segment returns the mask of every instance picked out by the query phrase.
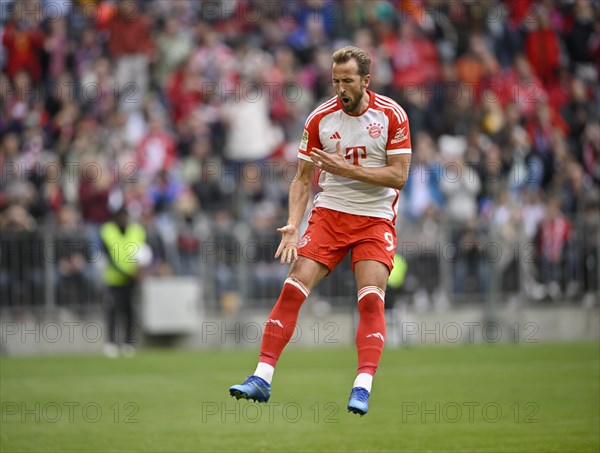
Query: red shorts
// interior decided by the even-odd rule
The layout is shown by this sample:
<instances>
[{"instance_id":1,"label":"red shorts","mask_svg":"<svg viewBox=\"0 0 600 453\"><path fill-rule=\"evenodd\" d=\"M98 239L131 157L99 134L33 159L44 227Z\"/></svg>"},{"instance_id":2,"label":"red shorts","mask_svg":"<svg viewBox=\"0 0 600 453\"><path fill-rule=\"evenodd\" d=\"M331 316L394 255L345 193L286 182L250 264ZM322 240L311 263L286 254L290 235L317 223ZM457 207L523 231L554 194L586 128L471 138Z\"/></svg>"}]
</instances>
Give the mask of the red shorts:
<instances>
[{"instance_id":1,"label":"red shorts","mask_svg":"<svg viewBox=\"0 0 600 453\"><path fill-rule=\"evenodd\" d=\"M335 267L346 255L350 249L352 253L352 271L356 262L366 260L373 260L381 262L389 268L390 272L393 268L394 255L396 246L396 232L393 224L390 220L376 217L355 215L320 207L313 209L310 215L308 228L302 237L298 245L298 254L328 266L330 273Z\"/></svg>"}]
</instances>

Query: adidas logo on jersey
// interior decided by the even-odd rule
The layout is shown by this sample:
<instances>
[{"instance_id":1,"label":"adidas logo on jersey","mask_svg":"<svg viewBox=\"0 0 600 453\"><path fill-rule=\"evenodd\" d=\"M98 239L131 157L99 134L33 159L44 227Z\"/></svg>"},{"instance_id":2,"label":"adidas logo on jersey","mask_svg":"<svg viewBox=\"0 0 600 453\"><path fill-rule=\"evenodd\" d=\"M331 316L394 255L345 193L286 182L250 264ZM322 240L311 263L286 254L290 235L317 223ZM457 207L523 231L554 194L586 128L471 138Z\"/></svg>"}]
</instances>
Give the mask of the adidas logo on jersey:
<instances>
[{"instance_id":1,"label":"adidas logo on jersey","mask_svg":"<svg viewBox=\"0 0 600 453\"><path fill-rule=\"evenodd\" d=\"M333 135L330 136L330 139L335 140L340 140L341 138L340 133L336 131Z\"/></svg>"}]
</instances>

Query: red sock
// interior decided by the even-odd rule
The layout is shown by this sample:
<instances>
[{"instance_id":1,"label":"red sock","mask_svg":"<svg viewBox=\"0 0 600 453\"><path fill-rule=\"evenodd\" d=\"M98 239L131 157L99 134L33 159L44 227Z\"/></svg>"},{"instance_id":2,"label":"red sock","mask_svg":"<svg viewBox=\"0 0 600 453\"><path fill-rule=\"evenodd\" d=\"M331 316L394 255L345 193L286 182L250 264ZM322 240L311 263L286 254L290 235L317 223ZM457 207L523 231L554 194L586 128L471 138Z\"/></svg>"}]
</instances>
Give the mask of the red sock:
<instances>
[{"instance_id":1,"label":"red sock","mask_svg":"<svg viewBox=\"0 0 600 453\"><path fill-rule=\"evenodd\" d=\"M263 335L259 361L275 366L284 348L293 336L300 308L310 292L302 283L287 277L284 283L282 291L279 298L271 312L267 321Z\"/></svg>"},{"instance_id":2,"label":"red sock","mask_svg":"<svg viewBox=\"0 0 600 453\"><path fill-rule=\"evenodd\" d=\"M386 326L384 312L384 302L385 294L383 290L375 286L366 286L359 290L358 295L358 308L360 317L356 335L356 343L358 354L358 374L363 373L374 375L377 369L384 346L386 331Z\"/></svg>"}]
</instances>

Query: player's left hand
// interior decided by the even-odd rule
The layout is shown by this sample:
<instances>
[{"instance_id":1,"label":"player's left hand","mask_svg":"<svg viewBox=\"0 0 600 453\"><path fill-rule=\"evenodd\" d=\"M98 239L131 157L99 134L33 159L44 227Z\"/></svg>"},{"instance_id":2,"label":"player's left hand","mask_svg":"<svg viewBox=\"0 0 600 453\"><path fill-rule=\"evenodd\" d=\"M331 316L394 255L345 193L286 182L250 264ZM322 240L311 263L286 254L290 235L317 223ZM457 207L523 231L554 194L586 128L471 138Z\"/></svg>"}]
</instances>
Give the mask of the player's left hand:
<instances>
[{"instance_id":1,"label":"player's left hand","mask_svg":"<svg viewBox=\"0 0 600 453\"><path fill-rule=\"evenodd\" d=\"M280 262L282 264L294 262L298 260L297 244L298 238L298 227L289 224L276 230L283 235L275 255L275 259L281 258Z\"/></svg>"},{"instance_id":2,"label":"player's left hand","mask_svg":"<svg viewBox=\"0 0 600 453\"><path fill-rule=\"evenodd\" d=\"M323 150L313 147L311 150L310 159L314 162L316 166L323 170L336 175L344 176L346 170L349 165L342 153L340 141L336 143L336 153L329 153Z\"/></svg>"}]
</instances>

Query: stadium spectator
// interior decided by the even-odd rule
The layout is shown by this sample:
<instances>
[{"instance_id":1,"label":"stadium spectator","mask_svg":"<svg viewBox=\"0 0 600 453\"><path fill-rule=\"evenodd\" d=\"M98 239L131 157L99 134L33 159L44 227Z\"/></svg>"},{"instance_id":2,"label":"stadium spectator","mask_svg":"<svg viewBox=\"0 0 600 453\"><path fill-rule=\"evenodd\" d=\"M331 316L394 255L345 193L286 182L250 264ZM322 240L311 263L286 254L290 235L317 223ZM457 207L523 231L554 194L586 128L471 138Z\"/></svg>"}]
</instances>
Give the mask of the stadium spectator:
<instances>
[{"instance_id":1,"label":"stadium spectator","mask_svg":"<svg viewBox=\"0 0 600 453\"><path fill-rule=\"evenodd\" d=\"M164 87L170 74L181 64L182 64L191 52L193 45L193 39L191 31L187 27L182 27L181 18L175 15L171 15L166 18L164 24L164 28L158 35L156 40L157 54L155 69L155 73L156 81L159 87Z\"/></svg>"},{"instance_id":2,"label":"stadium spectator","mask_svg":"<svg viewBox=\"0 0 600 453\"><path fill-rule=\"evenodd\" d=\"M570 56L575 74L585 77L598 78L599 74L593 72L595 68L592 63L594 62L593 47L591 40L594 32L594 23L598 21L598 10L594 11L591 0L578 0L574 2L572 13L567 18L567 28L565 36L565 43Z\"/></svg>"},{"instance_id":3,"label":"stadium spectator","mask_svg":"<svg viewBox=\"0 0 600 453\"><path fill-rule=\"evenodd\" d=\"M585 294L584 304L591 306L594 304L594 292L599 290L599 282L597 276L599 263L598 254L600 250L600 236L598 232L600 229L600 217L598 214L600 207L600 192L596 190L588 194L584 209L582 226L580 233L583 240L579 243L580 251L579 260L579 264L583 270L582 290Z\"/></svg>"},{"instance_id":4,"label":"stadium spectator","mask_svg":"<svg viewBox=\"0 0 600 453\"><path fill-rule=\"evenodd\" d=\"M477 225L476 219L472 218L467 224L465 229L461 231L456 244L458 252L456 258L454 269L454 290L457 295L461 296L475 293L484 296L487 292L489 287L490 271L490 263L484 254L484 246L489 242L481 227Z\"/></svg>"},{"instance_id":5,"label":"stadium spectator","mask_svg":"<svg viewBox=\"0 0 600 453\"><path fill-rule=\"evenodd\" d=\"M198 215L183 229L198 232L197 224L234 227L265 201L243 196L248 187L221 165L228 158L248 164L288 164L295 158L295 144L307 114L330 95L330 49L349 40L368 49L373 58L372 86L407 106L414 138L423 130L436 142L444 135L456 136L468 143L463 159L478 176L481 187L468 211L487 223L508 186L511 202L523 205L522 225L530 239L549 197L559 196L565 214L575 226L588 207L581 197L600 188L600 127L598 123L600 20L598 1L493 0L486 9L474 2L366 2L299 2L296 8L275 7L267 14L246 0L237 1L234 8L218 8L211 17L199 16L207 11L199 1L172 2L165 0L102 2L61 2L62 17L44 17L43 12L57 12L46 3L17 1L7 3L0 25L3 46L0 55L0 165L7 170L0 180L0 214L39 229L52 224L65 203L78 210L91 240L98 240L98 226L108 219L107 203L117 187L124 192L134 217L147 211L155 174L165 168L181 188L173 203L191 190L199 202ZM151 214L165 238L165 266L177 273L178 209ZM414 209L411 188L400 196L399 206L414 211L404 223L417 227L431 222L429 209ZM225 103L252 82L262 87L266 104ZM268 185L269 201L285 199L285 175L278 171ZM454 216L454 203L441 204L435 215L444 228ZM300 95L294 102L279 85L296 84ZM60 172L58 178L48 178L41 169L50 164ZM489 166L501 165L500 177L491 184ZM444 169L452 161L436 153L432 160ZM157 115L160 119L160 139L150 140ZM91 171L98 163L106 176L97 180ZM219 288L232 287L234 279L223 277ZM575 262L581 262L584 249L575 246ZM341 294L342 285L332 285L332 295ZM265 84L276 84L272 99ZM137 93L123 85L134 81ZM86 174L80 174L84 165L92 163ZM38 7L40 13L21 15ZM223 265L215 253L215 266ZM270 137L264 146L262 133Z\"/></svg>"},{"instance_id":6,"label":"stadium spectator","mask_svg":"<svg viewBox=\"0 0 600 453\"><path fill-rule=\"evenodd\" d=\"M123 106L130 108L140 108L142 104L149 86L149 64L155 50L149 21L145 14L140 12L136 3L125 0L118 0L117 11L109 22L107 28L109 33L108 46L109 53L115 64L115 76L118 92L127 100L136 102L123 102Z\"/></svg>"},{"instance_id":7,"label":"stadium spectator","mask_svg":"<svg viewBox=\"0 0 600 453\"><path fill-rule=\"evenodd\" d=\"M458 157L453 161L446 161L445 172L441 179L440 188L446 199L446 211L449 219L459 225L477 217L477 198L481 189L481 181L476 171L471 167L465 164L463 158Z\"/></svg>"},{"instance_id":8,"label":"stadium spectator","mask_svg":"<svg viewBox=\"0 0 600 453\"><path fill-rule=\"evenodd\" d=\"M106 222L110 219L109 204L109 197L112 183L110 175L106 168L102 169L97 174L92 174L92 171L88 172L83 170L90 167L86 167L84 160L84 164L81 168L78 197L84 223L88 225L92 229L97 229L101 224Z\"/></svg>"},{"instance_id":9,"label":"stadium spectator","mask_svg":"<svg viewBox=\"0 0 600 453\"><path fill-rule=\"evenodd\" d=\"M514 62L514 66L504 72L499 73L490 81L490 88L494 101L500 103L504 109L508 103L514 102L519 108L520 112L524 117L529 118L535 111L537 104L545 104L548 100L548 96L541 81L534 74L530 63L524 55L516 55Z\"/></svg>"},{"instance_id":10,"label":"stadium spectator","mask_svg":"<svg viewBox=\"0 0 600 453\"><path fill-rule=\"evenodd\" d=\"M405 285L403 287L406 292L414 294L415 309L425 311L430 308L431 299L437 294L441 294L445 289L441 287L442 272L447 271L440 269L445 257L440 246L448 241L445 236L449 233L442 225L443 212L430 205L424 212L417 223L409 221L402 224L399 230L402 234L403 242L401 250L406 259L408 267L408 274Z\"/></svg>"},{"instance_id":11,"label":"stadium spectator","mask_svg":"<svg viewBox=\"0 0 600 453\"><path fill-rule=\"evenodd\" d=\"M213 256L217 257L212 277L215 282L215 298L221 310L226 314L233 314L239 307L238 303L240 290L234 265L235 261L235 247L240 247L240 244L233 232L234 220L230 211L223 206L213 214L211 238L210 242L206 243L202 250L205 259L209 259Z\"/></svg>"},{"instance_id":12,"label":"stadium spectator","mask_svg":"<svg viewBox=\"0 0 600 453\"><path fill-rule=\"evenodd\" d=\"M522 224L521 211L510 198L509 190L504 190L499 195L498 204L494 207L491 220L490 237L493 242L493 253L491 247L486 252L490 255L494 254L497 256L484 256L484 260L489 268L489 275L499 280L499 286L505 294L513 294L518 292L519 284L523 268L521 256L515 252L515 247L519 247L519 251L524 248L526 242L523 236L520 225Z\"/></svg>"},{"instance_id":13,"label":"stadium spectator","mask_svg":"<svg viewBox=\"0 0 600 453\"><path fill-rule=\"evenodd\" d=\"M146 233L146 242L152 250L152 261L145 270L145 275L152 276L170 276L174 274L174 272L168 260L168 253L164 242L156 227L156 224L153 210L147 207L143 209L140 218L140 222Z\"/></svg>"},{"instance_id":14,"label":"stadium spectator","mask_svg":"<svg viewBox=\"0 0 600 453\"><path fill-rule=\"evenodd\" d=\"M49 27L49 31L44 42L44 49L47 55L48 60L47 64L46 77L51 82L56 81L59 76L66 70L69 50L68 46L67 27L66 18L60 17L55 20L50 22Z\"/></svg>"},{"instance_id":15,"label":"stadium spectator","mask_svg":"<svg viewBox=\"0 0 600 453\"><path fill-rule=\"evenodd\" d=\"M37 307L43 304L44 261L41 257L43 252L43 239L37 230L37 223L24 206L16 202L9 205L0 216L0 248L1 252L0 269L0 300L2 305L18 310L27 307Z\"/></svg>"},{"instance_id":16,"label":"stadium spectator","mask_svg":"<svg viewBox=\"0 0 600 453\"><path fill-rule=\"evenodd\" d=\"M567 124L569 132L569 138L571 142L571 149L575 151L577 158L581 161L580 149L576 141L583 135L586 125L598 121L598 106L592 102L587 92L587 87L584 81L578 78L574 78L570 85L570 101L561 109L562 117Z\"/></svg>"},{"instance_id":17,"label":"stadium spectator","mask_svg":"<svg viewBox=\"0 0 600 453\"><path fill-rule=\"evenodd\" d=\"M424 87L436 81L439 76L438 57L436 48L430 40L425 37L415 22L409 19L403 22L400 26L397 38L392 39L387 45L387 50L391 63L393 74L393 87L398 97L405 91L409 91L415 87Z\"/></svg>"},{"instance_id":18,"label":"stadium spectator","mask_svg":"<svg viewBox=\"0 0 600 453\"><path fill-rule=\"evenodd\" d=\"M440 182L442 178L442 167L439 163L439 156L432 137L423 132L416 136L414 148L414 154L410 177L404 189L404 195L406 199L406 214L412 219L420 219L428 209L432 209L437 212L443 207L444 198L440 188Z\"/></svg>"},{"instance_id":19,"label":"stadium spectator","mask_svg":"<svg viewBox=\"0 0 600 453\"><path fill-rule=\"evenodd\" d=\"M102 55L102 47L98 41L99 37L94 28L84 28L82 31L81 44L74 49L73 56L75 67L75 75L81 80L84 86L86 83L86 79L93 70L95 63Z\"/></svg>"},{"instance_id":20,"label":"stadium spectator","mask_svg":"<svg viewBox=\"0 0 600 453\"><path fill-rule=\"evenodd\" d=\"M456 67L458 78L461 82L473 88L475 92L475 96L478 98L482 89L490 78L499 72L499 65L495 56L487 49L483 36L474 33L470 38L468 50L456 60Z\"/></svg>"},{"instance_id":21,"label":"stadium spectator","mask_svg":"<svg viewBox=\"0 0 600 453\"><path fill-rule=\"evenodd\" d=\"M600 124L596 123L588 123L581 137L582 145L582 157L583 163L587 176L596 187L600 184Z\"/></svg>"},{"instance_id":22,"label":"stadium spectator","mask_svg":"<svg viewBox=\"0 0 600 453\"><path fill-rule=\"evenodd\" d=\"M2 40L7 52L7 63L6 70L9 77L13 80L20 71L25 71L35 84L42 80L42 68L40 56L43 50L45 37L39 24L29 21L36 16L26 15L26 8L15 8L16 11L26 17L16 17L6 25Z\"/></svg>"},{"instance_id":23,"label":"stadium spectator","mask_svg":"<svg viewBox=\"0 0 600 453\"><path fill-rule=\"evenodd\" d=\"M155 212L167 212L171 210L172 206L180 195L181 189L179 183L169 176L168 171L163 169L158 172L149 188L149 194L152 205Z\"/></svg>"},{"instance_id":24,"label":"stadium spectator","mask_svg":"<svg viewBox=\"0 0 600 453\"><path fill-rule=\"evenodd\" d=\"M532 66L533 70L547 88L555 79L561 56L561 50L557 32L552 28L551 23L550 12L545 4L541 4L532 10L531 16L527 23L528 30L526 34L524 46L526 55Z\"/></svg>"},{"instance_id":25,"label":"stadium spectator","mask_svg":"<svg viewBox=\"0 0 600 453\"><path fill-rule=\"evenodd\" d=\"M205 95L204 88L199 70L194 65L192 58L187 58L177 69L166 76L165 91L170 107L172 121L175 125L179 125L181 121L187 119L194 111L202 101Z\"/></svg>"},{"instance_id":26,"label":"stadium spectator","mask_svg":"<svg viewBox=\"0 0 600 453\"><path fill-rule=\"evenodd\" d=\"M249 293L256 299L272 299L277 297L286 277L287 269L272 259L280 239L277 233L277 222L281 215L277 205L270 201L265 200L259 203L250 218L251 236L246 258L251 266L251 273L252 280L248 283L250 287Z\"/></svg>"},{"instance_id":27,"label":"stadium spectator","mask_svg":"<svg viewBox=\"0 0 600 453\"><path fill-rule=\"evenodd\" d=\"M570 282L573 263L572 260L572 252L569 248L569 244L572 238L573 227L570 221L565 217L560 208L560 200L556 198L551 198L548 202L546 217L540 226L538 248L540 260L541 274L541 280L546 285L546 289L551 298L555 299L560 295L566 284ZM566 282L561 281L564 275Z\"/></svg>"},{"instance_id":28,"label":"stadium spectator","mask_svg":"<svg viewBox=\"0 0 600 453\"><path fill-rule=\"evenodd\" d=\"M175 165L176 157L175 141L170 133L166 128L165 119L159 114L150 114L148 125L148 130L137 145L136 152L136 161L139 166L140 171L148 180L152 180L161 172L169 171Z\"/></svg>"},{"instance_id":29,"label":"stadium spectator","mask_svg":"<svg viewBox=\"0 0 600 453\"><path fill-rule=\"evenodd\" d=\"M185 191L178 198L175 208L178 222L177 233L177 255L178 259L177 274L191 276L199 276L200 242L198 229L199 223L197 219L199 208L197 200L191 191Z\"/></svg>"},{"instance_id":30,"label":"stadium spectator","mask_svg":"<svg viewBox=\"0 0 600 453\"><path fill-rule=\"evenodd\" d=\"M57 214L57 229L55 243L56 256L52 258L56 265L56 274L57 304L72 308L81 313L89 311L98 296L100 289L90 261L96 258L98 250L91 249L88 245L87 238L81 226L79 213L72 205L63 205Z\"/></svg>"}]
</instances>

